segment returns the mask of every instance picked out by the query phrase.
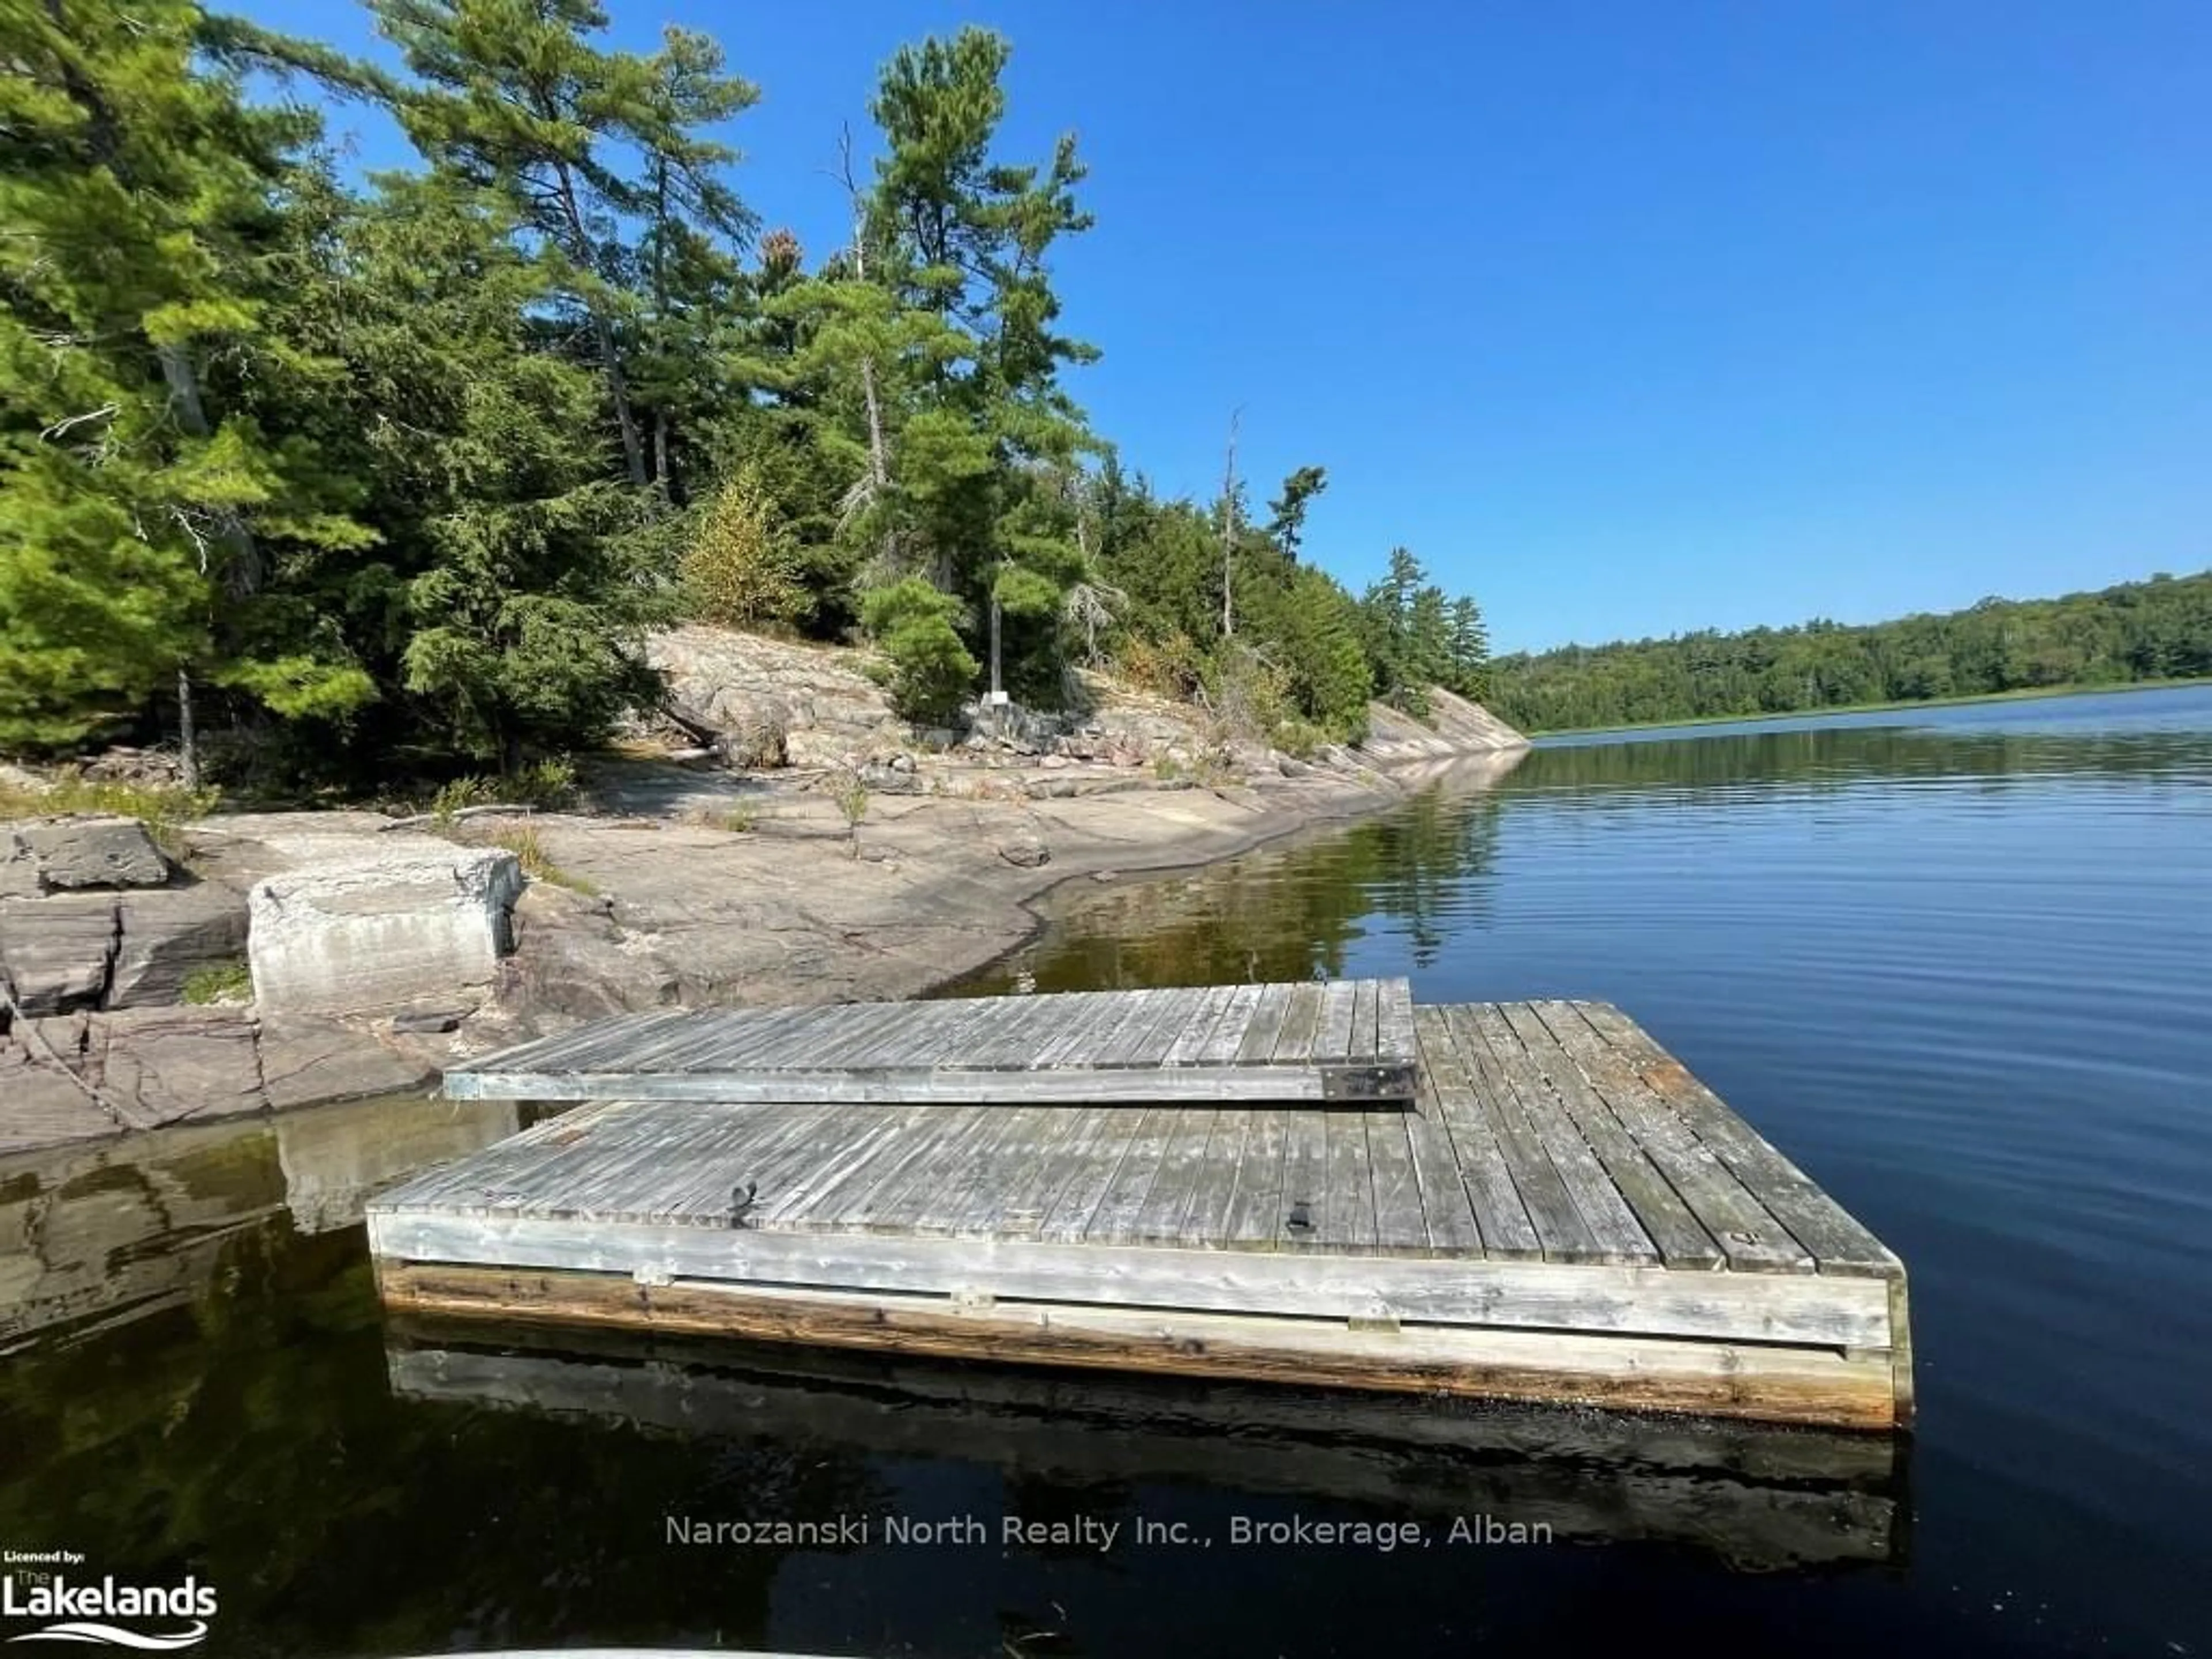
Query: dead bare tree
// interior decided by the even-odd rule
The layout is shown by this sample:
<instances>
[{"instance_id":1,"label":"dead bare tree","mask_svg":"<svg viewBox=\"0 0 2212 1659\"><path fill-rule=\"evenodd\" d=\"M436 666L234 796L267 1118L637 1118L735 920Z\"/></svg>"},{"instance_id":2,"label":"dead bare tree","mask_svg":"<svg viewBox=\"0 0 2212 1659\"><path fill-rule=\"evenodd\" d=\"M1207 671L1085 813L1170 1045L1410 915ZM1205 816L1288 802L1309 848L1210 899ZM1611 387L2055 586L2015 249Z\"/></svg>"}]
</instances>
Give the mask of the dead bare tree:
<instances>
[{"instance_id":1,"label":"dead bare tree","mask_svg":"<svg viewBox=\"0 0 2212 1659\"><path fill-rule=\"evenodd\" d=\"M888 445L874 355L864 351L859 361L868 436L868 469L847 493L841 504L842 519L848 523L860 513L878 508L890 495L890 483ZM851 132L849 125L841 130L839 178L847 192L853 217L853 263L855 279L865 283L867 278L868 214L865 198L854 174ZM896 574L896 548L895 531L887 522L883 527L878 552L885 578Z\"/></svg>"},{"instance_id":2,"label":"dead bare tree","mask_svg":"<svg viewBox=\"0 0 2212 1659\"><path fill-rule=\"evenodd\" d=\"M1221 629L1224 638L1234 637L1233 585L1233 556L1237 514L1237 488L1236 458L1242 407L1232 411L1229 429L1223 490L1222 522L1223 592Z\"/></svg>"},{"instance_id":3,"label":"dead bare tree","mask_svg":"<svg viewBox=\"0 0 2212 1659\"><path fill-rule=\"evenodd\" d=\"M1083 633L1086 667L1097 667L1100 661L1099 635L1114 623L1119 609L1127 604L1127 592L1113 585L1085 579L1070 586L1063 599L1063 620Z\"/></svg>"}]
</instances>

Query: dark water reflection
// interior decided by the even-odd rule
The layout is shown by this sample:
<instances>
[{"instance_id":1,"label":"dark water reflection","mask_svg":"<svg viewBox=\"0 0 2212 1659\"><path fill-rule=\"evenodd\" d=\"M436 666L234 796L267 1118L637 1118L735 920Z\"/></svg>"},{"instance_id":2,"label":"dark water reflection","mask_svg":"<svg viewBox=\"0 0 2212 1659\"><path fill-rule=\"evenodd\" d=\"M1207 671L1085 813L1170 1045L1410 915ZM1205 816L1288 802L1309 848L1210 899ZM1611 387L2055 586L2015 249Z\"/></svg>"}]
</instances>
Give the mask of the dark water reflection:
<instances>
[{"instance_id":1,"label":"dark water reflection","mask_svg":"<svg viewBox=\"0 0 2212 1659\"><path fill-rule=\"evenodd\" d=\"M1916 1442L1304 1395L386 1323L375 1306L356 1218L368 1191L515 1127L502 1109L400 1102L0 1161L0 1547L81 1549L94 1570L220 1587L210 1654L386 1655L589 1643L930 1655L1436 1655L1650 1646L1656 1633L1753 1652L2195 1653L2212 1632L2203 1504L2212 1482L2212 1309L2203 1265L2212 1254L2212 690L1946 712L1911 728L1864 719L1541 747L1493 792L1427 795L1386 821L1167 884L1085 890L1063 924L993 981L1060 987L1410 970L1425 997L1597 996L1624 1004L1903 1252L1914 1273L1923 1425ZM1234 1547L1237 1519L1419 1522L1437 1539L1459 1514L1552 1526L1547 1545ZM1119 1522L1119 1542L890 1546L884 1516ZM859 1516L876 1522L866 1543L671 1545L667 1522ZM1213 1548L1132 1540L1138 1518L1218 1540Z\"/></svg>"},{"instance_id":2,"label":"dark water reflection","mask_svg":"<svg viewBox=\"0 0 2212 1659\"><path fill-rule=\"evenodd\" d=\"M1391 820L1146 891L1081 896L1052 934L990 978L1042 987L1172 982L1249 969L1271 977L1409 971L1425 1000L1591 996L1620 1002L1902 1253L1912 1271L1921 1404L1912 1570L1880 1589L1808 1591L1796 1607L1816 1644L1943 1641L1966 1651L2212 1651L2212 1575L2205 1516L2212 1488L2212 687L1551 742L1490 792L1423 799Z\"/></svg>"}]
</instances>

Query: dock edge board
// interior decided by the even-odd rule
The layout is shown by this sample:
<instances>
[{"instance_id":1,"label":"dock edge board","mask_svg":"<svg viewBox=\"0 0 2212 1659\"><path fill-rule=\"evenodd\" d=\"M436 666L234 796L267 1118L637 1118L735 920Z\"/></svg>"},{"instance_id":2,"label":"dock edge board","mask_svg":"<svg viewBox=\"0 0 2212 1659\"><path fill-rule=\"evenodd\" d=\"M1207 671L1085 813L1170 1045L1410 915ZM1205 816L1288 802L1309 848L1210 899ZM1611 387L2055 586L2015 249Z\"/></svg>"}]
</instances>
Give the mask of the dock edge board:
<instances>
[{"instance_id":1,"label":"dock edge board","mask_svg":"<svg viewBox=\"0 0 2212 1659\"><path fill-rule=\"evenodd\" d=\"M1343 1066L1195 1066L1156 1070L1139 1067L1027 1073L946 1067L925 1070L640 1073L538 1072L459 1067L445 1073L443 1092L448 1099L683 1101L702 1103L882 1104L972 1103L1105 1105L1129 1103L1235 1103L1282 1105L1411 1103L1416 1091L1416 1066L1411 1062Z\"/></svg>"},{"instance_id":2,"label":"dock edge board","mask_svg":"<svg viewBox=\"0 0 2212 1659\"><path fill-rule=\"evenodd\" d=\"M1332 1321L948 1297L687 1280L651 1285L618 1273L380 1261L375 1267L386 1304L404 1312L599 1325L1012 1363L1705 1414L1870 1431L1900 1426L1891 1353L1434 1325L1381 1328Z\"/></svg>"},{"instance_id":3,"label":"dock edge board","mask_svg":"<svg viewBox=\"0 0 2212 1659\"><path fill-rule=\"evenodd\" d=\"M1902 1280L1437 1258L1333 1256L744 1230L411 1213L385 1200L369 1214L369 1243L381 1297L395 1310L702 1334L949 1357L1684 1412L1859 1429L1904 1427L1911 1419L1911 1353Z\"/></svg>"}]
</instances>

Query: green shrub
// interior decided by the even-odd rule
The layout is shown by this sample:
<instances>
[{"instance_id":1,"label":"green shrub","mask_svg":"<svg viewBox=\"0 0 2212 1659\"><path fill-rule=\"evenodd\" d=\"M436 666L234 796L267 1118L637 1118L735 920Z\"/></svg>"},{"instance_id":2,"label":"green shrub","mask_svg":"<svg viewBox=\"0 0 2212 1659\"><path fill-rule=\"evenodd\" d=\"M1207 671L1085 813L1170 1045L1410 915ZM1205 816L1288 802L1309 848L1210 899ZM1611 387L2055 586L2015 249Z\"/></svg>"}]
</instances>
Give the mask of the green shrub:
<instances>
[{"instance_id":1,"label":"green shrub","mask_svg":"<svg viewBox=\"0 0 2212 1659\"><path fill-rule=\"evenodd\" d=\"M1206 693L1220 737L1244 740L1262 740L1277 729L1292 712L1287 672L1263 655L1237 641L1225 644L1210 667Z\"/></svg>"},{"instance_id":2,"label":"green shrub","mask_svg":"<svg viewBox=\"0 0 2212 1659\"><path fill-rule=\"evenodd\" d=\"M1158 640L1133 635L1121 640L1115 653L1113 665L1116 676L1132 689L1176 701L1188 700L1202 687L1205 677L1205 657L1187 635L1178 630Z\"/></svg>"},{"instance_id":3,"label":"green shrub","mask_svg":"<svg viewBox=\"0 0 2212 1659\"><path fill-rule=\"evenodd\" d=\"M957 600L918 575L871 592L862 599L863 621L893 666L890 691L895 709L908 720L939 720L953 714L977 673L978 664L963 645L954 625L959 607Z\"/></svg>"},{"instance_id":4,"label":"green shrub","mask_svg":"<svg viewBox=\"0 0 2212 1659\"><path fill-rule=\"evenodd\" d=\"M438 787L431 798L428 810L438 833L449 832L463 810L489 805L517 805L550 811L571 804L577 792L578 781L574 763L567 757L551 757L530 763L507 778L470 774L452 779Z\"/></svg>"},{"instance_id":5,"label":"green shrub","mask_svg":"<svg viewBox=\"0 0 2212 1659\"><path fill-rule=\"evenodd\" d=\"M1312 723L1301 718L1293 717L1279 721L1273 736L1273 747L1301 761L1310 761L1329 739L1328 734Z\"/></svg>"},{"instance_id":6,"label":"green shrub","mask_svg":"<svg viewBox=\"0 0 2212 1659\"><path fill-rule=\"evenodd\" d=\"M848 771L838 775L831 788L832 800L848 825L848 849L851 856L857 858L860 853L859 828L866 815L869 803L869 793L865 783L857 772Z\"/></svg>"},{"instance_id":7,"label":"green shrub","mask_svg":"<svg viewBox=\"0 0 2212 1659\"><path fill-rule=\"evenodd\" d=\"M542 810L554 810L571 805L578 791L578 775L574 763L568 756L547 757L527 765L506 783L509 799Z\"/></svg>"},{"instance_id":8,"label":"green shrub","mask_svg":"<svg viewBox=\"0 0 2212 1659\"><path fill-rule=\"evenodd\" d=\"M756 465L750 462L740 467L700 514L697 528L681 559L680 575L692 612L702 620L735 628L787 627L808 604L800 580L799 555Z\"/></svg>"},{"instance_id":9,"label":"green shrub","mask_svg":"<svg viewBox=\"0 0 2212 1659\"><path fill-rule=\"evenodd\" d=\"M495 786L489 780L480 776L470 775L453 779L440 787L431 798L428 811L440 834L450 830L462 810L471 807L496 804L501 799Z\"/></svg>"}]
</instances>

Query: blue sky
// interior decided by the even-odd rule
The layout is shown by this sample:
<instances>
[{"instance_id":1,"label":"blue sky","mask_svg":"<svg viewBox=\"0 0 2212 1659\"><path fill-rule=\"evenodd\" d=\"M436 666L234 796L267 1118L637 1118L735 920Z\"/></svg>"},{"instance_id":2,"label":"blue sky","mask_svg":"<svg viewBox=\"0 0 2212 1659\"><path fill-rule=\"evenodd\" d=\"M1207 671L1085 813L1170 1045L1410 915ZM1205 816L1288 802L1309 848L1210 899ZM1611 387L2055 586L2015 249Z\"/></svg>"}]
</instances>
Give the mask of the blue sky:
<instances>
[{"instance_id":1,"label":"blue sky","mask_svg":"<svg viewBox=\"0 0 2212 1659\"><path fill-rule=\"evenodd\" d=\"M1007 152L1041 159L1058 131L1079 133L1097 225L1057 260L1067 325L1105 353L1072 382L1100 429L1169 493L1213 489L1230 410L1243 410L1242 460L1258 501L1297 465L1328 468L1306 551L1358 587L1402 544L1486 606L1500 650L1826 617L1850 622L2205 568L2212 556L2212 9L2199 0L1787 0L1442 4L872 3L723 7L693 0L611 0L616 40L646 48L669 21L712 31L764 97L727 135L747 154L736 181L768 225L793 228L814 257L838 242L844 210L829 176L841 122L865 141L875 70L900 42L975 21L1012 40ZM348 0L230 0L250 16L366 52L375 41L366 12ZM341 112L361 166L393 165L404 150L374 118Z\"/></svg>"}]
</instances>

